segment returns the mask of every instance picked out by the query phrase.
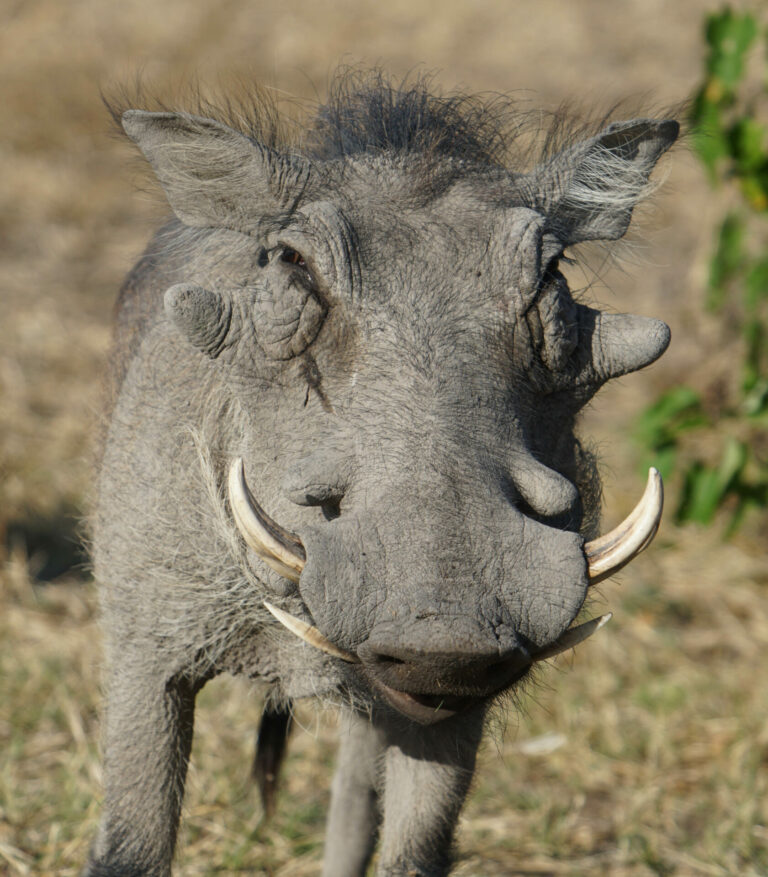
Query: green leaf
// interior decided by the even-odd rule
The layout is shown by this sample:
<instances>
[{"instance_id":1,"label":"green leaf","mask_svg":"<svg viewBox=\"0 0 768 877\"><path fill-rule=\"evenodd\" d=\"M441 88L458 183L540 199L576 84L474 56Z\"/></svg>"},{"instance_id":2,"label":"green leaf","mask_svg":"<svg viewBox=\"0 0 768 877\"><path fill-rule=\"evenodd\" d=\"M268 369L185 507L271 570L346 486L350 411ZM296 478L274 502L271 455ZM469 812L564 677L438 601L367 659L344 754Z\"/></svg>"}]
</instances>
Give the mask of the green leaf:
<instances>
[{"instance_id":1,"label":"green leaf","mask_svg":"<svg viewBox=\"0 0 768 877\"><path fill-rule=\"evenodd\" d=\"M747 50L759 31L755 19L749 14L739 14L727 9L708 17L705 33L710 52L707 62L707 69L711 77L721 82L726 89L731 90L737 86L743 75L744 61Z\"/></svg>"},{"instance_id":2,"label":"green leaf","mask_svg":"<svg viewBox=\"0 0 768 877\"><path fill-rule=\"evenodd\" d=\"M768 430L768 257L759 248L762 238L756 214L768 214L768 122L757 114L768 91L768 54L760 58L764 80L758 83L746 66L758 35L756 15L726 8L706 18L708 53L704 78L691 107L691 141L713 184L730 181L731 195L742 195L741 208L723 217L712 247L707 284L706 308L723 313L725 328L740 332L743 344L731 364L731 375L741 372L740 393L729 379L723 381L722 417L710 422L698 393L684 386L665 393L636 420L635 436L664 475L683 468L683 482L676 514L678 520L709 524L725 503L732 517L727 534L733 534L748 508L768 508L768 468L757 459L763 429ZM690 458L690 445L713 448L720 458L716 465ZM768 49L768 32L760 32L762 50ZM696 430L695 443L684 435ZM703 353L701 367L708 367Z\"/></svg>"},{"instance_id":3,"label":"green leaf","mask_svg":"<svg viewBox=\"0 0 768 877\"><path fill-rule=\"evenodd\" d=\"M676 516L678 522L694 522L702 524L710 523L716 510L719 498L716 472L699 461L695 461L686 472L682 490L681 501Z\"/></svg>"},{"instance_id":4,"label":"green leaf","mask_svg":"<svg viewBox=\"0 0 768 877\"><path fill-rule=\"evenodd\" d=\"M747 446L740 440L730 437L725 446L718 471L718 483L723 494L731 488L745 467L749 454Z\"/></svg>"},{"instance_id":5,"label":"green leaf","mask_svg":"<svg viewBox=\"0 0 768 877\"><path fill-rule=\"evenodd\" d=\"M742 193L750 208L759 213L768 211L768 166L756 172L741 177L740 181Z\"/></svg>"},{"instance_id":6,"label":"green leaf","mask_svg":"<svg viewBox=\"0 0 768 877\"><path fill-rule=\"evenodd\" d=\"M640 415L635 425L635 437L643 445L656 453L676 444L678 436L689 430L706 423L698 393L685 385L673 388L666 392Z\"/></svg>"},{"instance_id":7,"label":"green leaf","mask_svg":"<svg viewBox=\"0 0 768 877\"><path fill-rule=\"evenodd\" d=\"M745 321L743 328L743 336L745 340L745 353L743 365L743 379L742 384L745 392L749 393L753 390L760 378L761 370L761 363L765 346L765 327L759 319L752 318Z\"/></svg>"},{"instance_id":8,"label":"green leaf","mask_svg":"<svg viewBox=\"0 0 768 877\"><path fill-rule=\"evenodd\" d=\"M716 469L707 466L699 461L695 461L686 472L681 501L677 514L677 521L690 521L705 525L711 522L728 492L733 488L746 464L748 456L748 450L745 444L731 437L726 444L719 465Z\"/></svg>"},{"instance_id":9,"label":"green leaf","mask_svg":"<svg viewBox=\"0 0 768 877\"><path fill-rule=\"evenodd\" d=\"M676 444L671 444L658 448L652 449L640 456L638 467L638 473L639 477L643 478L647 477L648 469L652 467L656 468L661 475L664 482L667 483L671 481L677 467L679 452Z\"/></svg>"},{"instance_id":10,"label":"green leaf","mask_svg":"<svg viewBox=\"0 0 768 877\"><path fill-rule=\"evenodd\" d=\"M756 505L747 498L740 496L735 509L732 514L731 519L725 530L724 537L727 540L733 537L742 523L746 513L750 507Z\"/></svg>"},{"instance_id":11,"label":"green leaf","mask_svg":"<svg viewBox=\"0 0 768 877\"><path fill-rule=\"evenodd\" d=\"M745 415L753 420L768 415L768 377L764 377L757 376L751 383L747 384L747 376L745 376L745 396L743 400L742 407Z\"/></svg>"},{"instance_id":12,"label":"green leaf","mask_svg":"<svg viewBox=\"0 0 768 877\"><path fill-rule=\"evenodd\" d=\"M704 87L696 97L693 103L691 115L692 130L691 137L692 146L707 169L711 184L715 185L718 180L718 162L730 155L731 146L722 119L719 100L713 99L710 87Z\"/></svg>"},{"instance_id":13,"label":"green leaf","mask_svg":"<svg viewBox=\"0 0 768 877\"><path fill-rule=\"evenodd\" d=\"M710 262L707 302L707 308L715 311L721 308L725 300L727 283L740 271L743 263L743 251L744 223L740 216L734 213L730 213L724 219L719 230L714 253Z\"/></svg>"},{"instance_id":14,"label":"green leaf","mask_svg":"<svg viewBox=\"0 0 768 877\"><path fill-rule=\"evenodd\" d=\"M648 468L652 465L658 470L661 475L663 480L668 481L670 480L676 467L678 452L675 446L669 445L654 452L653 459L647 461L643 468L643 473L646 474Z\"/></svg>"},{"instance_id":15,"label":"green leaf","mask_svg":"<svg viewBox=\"0 0 768 877\"><path fill-rule=\"evenodd\" d=\"M737 163L739 173L746 174L759 170L766 165L766 128L750 116L746 115L738 119L729 131L729 138L732 151Z\"/></svg>"},{"instance_id":16,"label":"green leaf","mask_svg":"<svg viewBox=\"0 0 768 877\"><path fill-rule=\"evenodd\" d=\"M749 313L755 313L759 305L763 301L768 300L768 254L754 263L747 274L745 281L745 287L744 304Z\"/></svg>"},{"instance_id":17,"label":"green leaf","mask_svg":"<svg viewBox=\"0 0 768 877\"><path fill-rule=\"evenodd\" d=\"M765 309L760 307L768 298L768 255L752 265L745 279L743 296L745 315L742 331L745 343L742 386L745 395L744 410L750 417L763 411L765 405L766 361L768 357L766 349L766 336L768 332Z\"/></svg>"}]
</instances>

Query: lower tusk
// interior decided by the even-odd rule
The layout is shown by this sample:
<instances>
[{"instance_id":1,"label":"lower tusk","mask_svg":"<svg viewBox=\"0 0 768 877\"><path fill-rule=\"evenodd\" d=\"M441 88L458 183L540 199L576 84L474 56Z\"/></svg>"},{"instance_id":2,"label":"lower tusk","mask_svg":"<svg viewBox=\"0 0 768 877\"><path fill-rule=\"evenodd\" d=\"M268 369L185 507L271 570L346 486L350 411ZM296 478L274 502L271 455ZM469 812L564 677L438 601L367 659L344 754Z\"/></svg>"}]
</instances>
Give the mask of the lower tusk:
<instances>
[{"instance_id":1,"label":"lower tusk","mask_svg":"<svg viewBox=\"0 0 768 877\"><path fill-rule=\"evenodd\" d=\"M560 636L555 642L536 653L532 657L532 662L535 663L546 660L574 647L594 634L612 618L612 612L568 630Z\"/></svg>"},{"instance_id":2,"label":"lower tusk","mask_svg":"<svg viewBox=\"0 0 768 877\"><path fill-rule=\"evenodd\" d=\"M235 522L247 545L272 568L281 575L297 583L306 562L306 553L300 540L269 517L254 498L246 482L242 458L236 458L230 468L228 482L229 500Z\"/></svg>"},{"instance_id":3,"label":"lower tusk","mask_svg":"<svg viewBox=\"0 0 768 877\"><path fill-rule=\"evenodd\" d=\"M263 604L272 615L292 633L314 647L325 653L350 663L359 663L357 656L338 647L325 637L314 627L264 600Z\"/></svg>"},{"instance_id":4,"label":"lower tusk","mask_svg":"<svg viewBox=\"0 0 768 877\"><path fill-rule=\"evenodd\" d=\"M612 575L628 563L648 546L653 539L658 529L663 509L663 485L661 476L655 468L650 468L647 485L642 498L630 515L617 527L607 534L585 544L584 549L588 564L588 577L592 585Z\"/></svg>"}]
</instances>

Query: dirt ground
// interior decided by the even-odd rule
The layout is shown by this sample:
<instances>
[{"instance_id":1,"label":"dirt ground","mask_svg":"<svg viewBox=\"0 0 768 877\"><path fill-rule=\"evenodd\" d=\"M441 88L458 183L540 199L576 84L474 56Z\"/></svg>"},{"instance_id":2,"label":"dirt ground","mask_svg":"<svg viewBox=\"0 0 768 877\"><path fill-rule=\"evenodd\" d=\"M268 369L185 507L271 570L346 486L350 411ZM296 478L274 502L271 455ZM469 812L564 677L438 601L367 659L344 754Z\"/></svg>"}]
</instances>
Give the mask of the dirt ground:
<instances>
[{"instance_id":1,"label":"dirt ground","mask_svg":"<svg viewBox=\"0 0 768 877\"><path fill-rule=\"evenodd\" d=\"M140 76L162 95L193 79L224 90L236 79L255 79L290 97L313 101L338 63L379 64L397 74L430 69L445 90L514 91L526 104L552 110L565 101L605 108L621 100L658 107L678 106L690 97L702 73L702 15L720 4L690 0L541 0L537 2L389 0L293 0L289 2L150 0L2 0L0 18L0 561L0 874L76 875L98 818L99 650L94 590L75 539L93 478L89 455L116 290L161 213L127 144L113 136L99 93ZM768 661L768 569L757 526L729 545L714 530L676 529L667 522L654 548L616 581L602 586L602 604L616 614L611 625L575 658L557 660L521 716L499 717L461 824L459 875L768 875ZM619 266L595 256L573 282L603 306L661 317L673 328L673 346L658 365L606 388L586 416L583 432L596 438L604 464L607 524L620 519L642 487L637 451L628 438L632 419L659 390L684 380L696 383L728 361L716 321L701 314L700 304L712 232L727 195L711 191L694 157L683 146L664 163L666 179ZM333 744L333 719L306 709L305 727L294 738L280 811L265 825L247 774L259 702L235 680L222 680L203 692L177 873L318 875Z\"/></svg>"}]
</instances>

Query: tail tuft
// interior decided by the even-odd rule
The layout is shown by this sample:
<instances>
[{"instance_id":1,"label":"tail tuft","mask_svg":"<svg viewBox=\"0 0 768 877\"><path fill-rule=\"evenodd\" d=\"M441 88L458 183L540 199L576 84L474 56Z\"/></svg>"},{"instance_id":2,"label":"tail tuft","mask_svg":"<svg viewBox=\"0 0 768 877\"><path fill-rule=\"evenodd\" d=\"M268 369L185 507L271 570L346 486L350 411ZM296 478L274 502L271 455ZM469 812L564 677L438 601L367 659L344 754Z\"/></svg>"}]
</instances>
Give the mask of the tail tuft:
<instances>
[{"instance_id":1,"label":"tail tuft","mask_svg":"<svg viewBox=\"0 0 768 877\"><path fill-rule=\"evenodd\" d=\"M257 736L255 755L252 768L252 775L258 787L266 818L270 819L274 811L279 774L285 754L288 737L292 726L292 703L279 706L268 704L264 707Z\"/></svg>"}]
</instances>

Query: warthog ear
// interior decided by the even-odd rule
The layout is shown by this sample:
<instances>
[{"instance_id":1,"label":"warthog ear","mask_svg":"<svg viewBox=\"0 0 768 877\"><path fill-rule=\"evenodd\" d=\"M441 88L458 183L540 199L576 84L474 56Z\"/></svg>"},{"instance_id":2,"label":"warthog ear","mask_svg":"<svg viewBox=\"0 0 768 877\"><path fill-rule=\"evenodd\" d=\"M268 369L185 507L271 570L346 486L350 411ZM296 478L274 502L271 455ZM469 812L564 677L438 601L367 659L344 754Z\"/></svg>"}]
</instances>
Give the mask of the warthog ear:
<instances>
[{"instance_id":1,"label":"warthog ear","mask_svg":"<svg viewBox=\"0 0 768 877\"><path fill-rule=\"evenodd\" d=\"M140 148L150 163L167 196L174 213L187 225L199 227L224 227L246 232L258 231L264 217L289 213L295 208L307 188L311 174L309 161L297 156L286 156L264 147L222 124L211 119L178 113L129 110L123 114L122 123L127 134Z\"/></svg>"},{"instance_id":2,"label":"warthog ear","mask_svg":"<svg viewBox=\"0 0 768 877\"><path fill-rule=\"evenodd\" d=\"M623 236L628 227L635 205L648 191L650 174L659 158L675 141L680 130L677 121L640 119L611 124L596 136L581 142L555 155L523 178L528 205L547 217L547 228L566 246L589 240L615 240Z\"/></svg>"}]
</instances>

